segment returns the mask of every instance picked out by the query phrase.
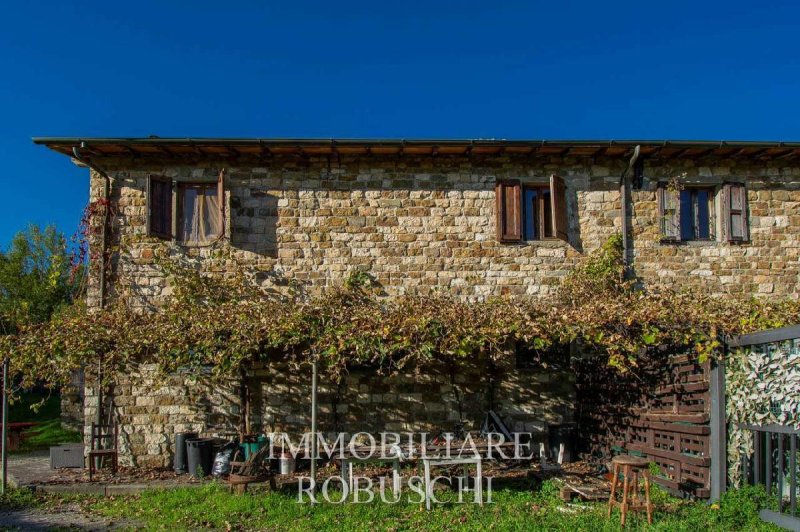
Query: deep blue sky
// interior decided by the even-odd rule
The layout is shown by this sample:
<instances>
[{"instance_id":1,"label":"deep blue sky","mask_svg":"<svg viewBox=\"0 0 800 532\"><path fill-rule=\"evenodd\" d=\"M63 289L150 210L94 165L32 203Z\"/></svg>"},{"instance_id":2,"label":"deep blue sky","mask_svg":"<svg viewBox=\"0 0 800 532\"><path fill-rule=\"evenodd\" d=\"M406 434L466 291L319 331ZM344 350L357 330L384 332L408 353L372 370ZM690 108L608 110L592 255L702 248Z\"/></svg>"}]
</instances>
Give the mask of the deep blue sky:
<instances>
[{"instance_id":1,"label":"deep blue sky","mask_svg":"<svg viewBox=\"0 0 800 532\"><path fill-rule=\"evenodd\" d=\"M87 197L87 174L63 157L30 143L31 136L195 136L598 138L664 138L800 140L800 6L797 1L587 2L375 2L148 2L21 2L5 5L0 23L0 149L6 193L0 213L0 246L28 222L55 223L68 234L74 231Z\"/></svg>"}]
</instances>

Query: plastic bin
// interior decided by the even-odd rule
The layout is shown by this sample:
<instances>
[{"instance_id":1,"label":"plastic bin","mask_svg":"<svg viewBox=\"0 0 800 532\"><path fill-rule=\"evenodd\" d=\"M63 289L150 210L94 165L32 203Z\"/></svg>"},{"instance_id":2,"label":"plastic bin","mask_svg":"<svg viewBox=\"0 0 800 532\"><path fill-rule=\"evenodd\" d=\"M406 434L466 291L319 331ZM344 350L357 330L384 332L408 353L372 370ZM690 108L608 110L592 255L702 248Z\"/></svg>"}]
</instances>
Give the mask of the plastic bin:
<instances>
[{"instance_id":1,"label":"plastic bin","mask_svg":"<svg viewBox=\"0 0 800 532\"><path fill-rule=\"evenodd\" d=\"M84 468L84 445L80 443L74 444L66 444L50 447L50 465L51 469L64 468Z\"/></svg>"},{"instance_id":2,"label":"plastic bin","mask_svg":"<svg viewBox=\"0 0 800 532\"><path fill-rule=\"evenodd\" d=\"M176 434L175 439L174 468L175 472L182 475L188 471L186 443L189 440L196 439L198 438L198 434L194 432L182 432Z\"/></svg>"},{"instance_id":3,"label":"plastic bin","mask_svg":"<svg viewBox=\"0 0 800 532\"><path fill-rule=\"evenodd\" d=\"M263 435L259 435L254 441L252 437L249 438L241 444L242 449L244 453L245 460L249 459L251 455L257 453L261 449L267 445L268 441L267 437Z\"/></svg>"},{"instance_id":4,"label":"plastic bin","mask_svg":"<svg viewBox=\"0 0 800 532\"><path fill-rule=\"evenodd\" d=\"M197 478L201 478L210 474L212 470L213 462L213 439L195 439L187 441L187 461L189 474Z\"/></svg>"}]
</instances>

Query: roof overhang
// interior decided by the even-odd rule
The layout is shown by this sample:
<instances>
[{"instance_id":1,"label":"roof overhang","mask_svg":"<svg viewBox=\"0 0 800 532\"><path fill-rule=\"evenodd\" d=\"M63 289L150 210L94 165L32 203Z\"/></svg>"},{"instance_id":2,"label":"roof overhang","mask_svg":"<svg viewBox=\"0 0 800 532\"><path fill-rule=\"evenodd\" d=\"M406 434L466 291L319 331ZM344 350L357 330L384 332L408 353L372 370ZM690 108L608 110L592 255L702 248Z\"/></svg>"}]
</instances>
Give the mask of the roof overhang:
<instances>
[{"instance_id":1,"label":"roof overhang","mask_svg":"<svg viewBox=\"0 0 800 532\"><path fill-rule=\"evenodd\" d=\"M58 137L34 137L33 142L72 157L74 147L80 147L82 156L90 158L149 158L186 160L207 159L252 159L289 155L305 157L352 156L393 156L406 155L429 156L486 156L509 155L535 156L589 157L593 158L626 156L637 145L641 146L640 155L649 158L740 158L766 160L800 158L800 142L721 141L673 140L552 140L438 139L302 139L280 138L101 138Z\"/></svg>"}]
</instances>

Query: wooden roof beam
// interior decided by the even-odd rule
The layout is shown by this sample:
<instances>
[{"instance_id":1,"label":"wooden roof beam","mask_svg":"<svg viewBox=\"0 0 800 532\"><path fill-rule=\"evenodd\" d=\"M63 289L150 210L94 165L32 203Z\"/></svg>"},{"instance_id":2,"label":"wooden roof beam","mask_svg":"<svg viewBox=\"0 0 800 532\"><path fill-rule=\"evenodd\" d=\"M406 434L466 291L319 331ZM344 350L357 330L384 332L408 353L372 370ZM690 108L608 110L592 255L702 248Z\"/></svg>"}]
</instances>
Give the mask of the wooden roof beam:
<instances>
[{"instance_id":1,"label":"wooden roof beam","mask_svg":"<svg viewBox=\"0 0 800 532\"><path fill-rule=\"evenodd\" d=\"M152 148L158 153L164 155L168 157L173 158L175 154L166 148L167 147L157 145L153 145Z\"/></svg>"},{"instance_id":2,"label":"wooden roof beam","mask_svg":"<svg viewBox=\"0 0 800 532\"><path fill-rule=\"evenodd\" d=\"M260 155L265 158L269 158L270 159L274 157L274 155L270 148L263 143L264 142L259 142L260 150Z\"/></svg>"},{"instance_id":3,"label":"wooden roof beam","mask_svg":"<svg viewBox=\"0 0 800 532\"><path fill-rule=\"evenodd\" d=\"M790 159L800 155L800 150L796 149L790 149L784 153L781 154L774 157L773 158L773 159L778 160Z\"/></svg>"},{"instance_id":4,"label":"wooden roof beam","mask_svg":"<svg viewBox=\"0 0 800 532\"><path fill-rule=\"evenodd\" d=\"M715 147L711 147L713 148L706 149L694 155L694 158L702 158L713 153L714 152L719 148Z\"/></svg>"},{"instance_id":5,"label":"wooden roof beam","mask_svg":"<svg viewBox=\"0 0 800 532\"><path fill-rule=\"evenodd\" d=\"M644 158L658 158L663 150L663 146L659 146L654 149L651 153L641 156Z\"/></svg>"},{"instance_id":6,"label":"wooden roof beam","mask_svg":"<svg viewBox=\"0 0 800 532\"><path fill-rule=\"evenodd\" d=\"M125 151L127 153L133 158L139 157L139 153L132 149L130 146L122 145L122 147Z\"/></svg>"}]
</instances>

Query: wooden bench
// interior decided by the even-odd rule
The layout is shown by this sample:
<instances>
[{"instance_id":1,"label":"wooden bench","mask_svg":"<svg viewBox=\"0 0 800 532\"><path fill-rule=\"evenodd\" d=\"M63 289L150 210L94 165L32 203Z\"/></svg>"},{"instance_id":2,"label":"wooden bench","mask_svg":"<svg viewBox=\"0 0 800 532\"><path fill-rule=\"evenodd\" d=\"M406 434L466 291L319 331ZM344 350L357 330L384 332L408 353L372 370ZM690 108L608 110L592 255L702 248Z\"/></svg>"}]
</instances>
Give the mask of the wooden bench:
<instances>
[{"instance_id":1,"label":"wooden bench","mask_svg":"<svg viewBox=\"0 0 800 532\"><path fill-rule=\"evenodd\" d=\"M8 423L7 428L7 451L16 451L20 449L21 442L24 440L24 432L29 429L38 425L36 422L17 422L13 423ZM2 423L0 423L0 428L2 427Z\"/></svg>"}]
</instances>

